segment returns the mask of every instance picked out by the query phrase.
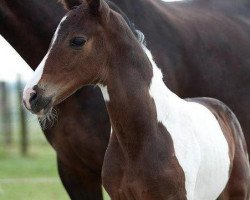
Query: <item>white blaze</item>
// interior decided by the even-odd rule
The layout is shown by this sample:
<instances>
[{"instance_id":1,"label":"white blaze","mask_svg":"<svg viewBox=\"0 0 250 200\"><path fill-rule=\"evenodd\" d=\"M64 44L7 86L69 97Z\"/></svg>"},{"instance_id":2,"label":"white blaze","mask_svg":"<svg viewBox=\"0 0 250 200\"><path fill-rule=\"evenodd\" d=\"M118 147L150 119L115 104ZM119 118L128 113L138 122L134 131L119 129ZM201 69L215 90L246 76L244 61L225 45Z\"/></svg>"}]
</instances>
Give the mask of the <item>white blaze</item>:
<instances>
[{"instance_id":1,"label":"white blaze","mask_svg":"<svg viewBox=\"0 0 250 200\"><path fill-rule=\"evenodd\" d=\"M48 52L43 59L34 72L32 77L31 78L27 83L24 89L24 91L29 90L27 89L32 89L34 85L35 86L38 83L41 78L43 72L44 66L48 57L48 53L50 52Z\"/></svg>"},{"instance_id":2,"label":"white blaze","mask_svg":"<svg viewBox=\"0 0 250 200\"><path fill-rule=\"evenodd\" d=\"M26 106L30 109L30 105L29 100L31 95L34 91L32 88L36 85L37 85L41 78L43 73L44 67L46 63L46 61L55 42L58 36L58 33L61 27L62 22L68 17L66 16L64 16L58 26L56 30L52 39L51 45L47 53L39 65L34 72L32 77L31 78L27 83L24 89L23 96L24 101L26 102Z\"/></svg>"}]
</instances>

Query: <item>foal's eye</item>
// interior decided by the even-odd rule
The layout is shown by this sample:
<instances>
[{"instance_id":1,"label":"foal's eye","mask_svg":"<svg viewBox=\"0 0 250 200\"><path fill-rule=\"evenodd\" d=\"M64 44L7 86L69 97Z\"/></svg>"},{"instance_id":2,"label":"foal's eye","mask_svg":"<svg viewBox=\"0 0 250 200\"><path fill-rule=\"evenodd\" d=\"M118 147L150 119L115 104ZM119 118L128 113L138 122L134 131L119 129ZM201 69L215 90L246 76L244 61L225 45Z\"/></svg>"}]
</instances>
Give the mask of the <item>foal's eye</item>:
<instances>
[{"instance_id":1,"label":"foal's eye","mask_svg":"<svg viewBox=\"0 0 250 200\"><path fill-rule=\"evenodd\" d=\"M74 38L70 41L70 45L73 47L80 47L84 45L86 41L87 40L83 37L76 37Z\"/></svg>"}]
</instances>

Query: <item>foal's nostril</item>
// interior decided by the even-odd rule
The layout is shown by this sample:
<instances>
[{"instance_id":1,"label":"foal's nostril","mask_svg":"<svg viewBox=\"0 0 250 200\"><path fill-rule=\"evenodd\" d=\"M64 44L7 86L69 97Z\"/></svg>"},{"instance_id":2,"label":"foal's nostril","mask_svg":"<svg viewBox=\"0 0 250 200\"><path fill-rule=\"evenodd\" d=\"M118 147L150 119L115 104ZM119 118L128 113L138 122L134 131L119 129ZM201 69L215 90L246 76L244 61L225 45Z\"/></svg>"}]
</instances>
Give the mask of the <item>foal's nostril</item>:
<instances>
[{"instance_id":1,"label":"foal's nostril","mask_svg":"<svg viewBox=\"0 0 250 200\"><path fill-rule=\"evenodd\" d=\"M32 88L27 88L24 92L23 100L24 104L25 107L34 114L42 115L50 110L51 106L51 102L52 98L50 96L46 96L44 95L44 91L43 89L38 87L39 86L35 86Z\"/></svg>"},{"instance_id":2,"label":"foal's nostril","mask_svg":"<svg viewBox=\"0 0 250 200\"><path fill-rule=\"evenodd\" d=\"M29 99L30 103L36 100L37 96L37 94L38 93L34 92L30 94L30 101Z\"/></svg>"}]
</instances>

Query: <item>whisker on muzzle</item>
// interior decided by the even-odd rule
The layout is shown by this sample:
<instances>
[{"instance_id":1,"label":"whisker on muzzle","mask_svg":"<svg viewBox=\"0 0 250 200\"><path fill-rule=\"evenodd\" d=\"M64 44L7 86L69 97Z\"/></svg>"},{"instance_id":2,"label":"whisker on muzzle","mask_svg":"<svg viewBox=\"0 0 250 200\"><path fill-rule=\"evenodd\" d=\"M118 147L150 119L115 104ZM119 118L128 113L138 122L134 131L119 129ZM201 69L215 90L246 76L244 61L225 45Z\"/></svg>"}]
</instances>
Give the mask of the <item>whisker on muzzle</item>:
<instances>
[{"instance_id":1,"label":"whisker on muzzle","mask_svg":"<svg viewBox=\"0 0 250 200\"><path fill-rule=\"evenodd\" d=\"M57 123L58 119L58 113L56 109L52 108L46 115L39 117L38 118L40 125L43 131L44 130L51 128Z\"/></svg>"}]
</instances>

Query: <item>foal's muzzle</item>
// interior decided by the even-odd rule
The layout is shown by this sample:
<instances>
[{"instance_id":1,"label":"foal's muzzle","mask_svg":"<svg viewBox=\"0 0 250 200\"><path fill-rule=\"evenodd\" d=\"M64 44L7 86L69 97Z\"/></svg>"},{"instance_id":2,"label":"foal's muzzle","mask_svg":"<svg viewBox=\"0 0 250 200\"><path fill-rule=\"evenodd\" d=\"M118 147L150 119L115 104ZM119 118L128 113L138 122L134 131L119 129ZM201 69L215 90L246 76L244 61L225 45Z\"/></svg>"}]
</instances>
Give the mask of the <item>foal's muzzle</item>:
<instances>
[{"instance_id":1,"label":"foal's muzzle","mask_svg":"<svg viewBox=\"0 0 250 200\"><path fill-rule=\"evenodd\" d=\"M52 102L52 98L50 97L45 97L44 94L44 90L35 85L33 88L28 88L24 90L23 95L23 103L26 108L31 112L34 114L40 115L44 115L50 110Z\"/></svg>"}]
</instances>

